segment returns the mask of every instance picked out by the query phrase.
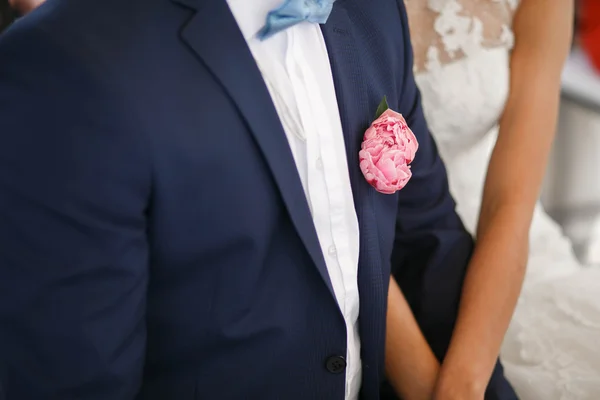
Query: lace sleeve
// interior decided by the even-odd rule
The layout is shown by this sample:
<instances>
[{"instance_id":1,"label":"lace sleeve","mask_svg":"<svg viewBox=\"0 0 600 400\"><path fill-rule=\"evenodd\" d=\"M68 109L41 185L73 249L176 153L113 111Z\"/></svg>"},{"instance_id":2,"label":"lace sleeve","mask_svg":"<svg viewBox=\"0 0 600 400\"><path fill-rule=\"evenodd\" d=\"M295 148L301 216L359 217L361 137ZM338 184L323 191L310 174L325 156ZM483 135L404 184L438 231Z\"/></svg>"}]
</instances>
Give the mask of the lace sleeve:
<instances>
[{"instance_id":1,"label":"lace sleeve","mask_svg":"<svg viewBox=\"0 0 600 400\"><path fill-rule=\"evenodd\" d=\"M414 68L417 73L435 68L472 55L485 48L502 47L512 47L513 41L511 26L513 15L519 0L405 0L409 18L409 22L413 46L415 63Z\"/></svg>"}]
</instances>

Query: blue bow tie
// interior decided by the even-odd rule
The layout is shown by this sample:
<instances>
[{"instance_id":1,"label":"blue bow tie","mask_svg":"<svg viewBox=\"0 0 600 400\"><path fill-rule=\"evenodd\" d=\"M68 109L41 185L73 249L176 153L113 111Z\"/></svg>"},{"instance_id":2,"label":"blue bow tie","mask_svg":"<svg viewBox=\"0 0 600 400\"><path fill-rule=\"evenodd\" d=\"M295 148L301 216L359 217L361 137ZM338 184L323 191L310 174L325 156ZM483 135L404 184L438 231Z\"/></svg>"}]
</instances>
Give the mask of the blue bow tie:
<instances>
[{"instance_id":1,"label":"blue bow tie","mask_svg":"<svg viewBox=\"0 0 600 400\"><path fill-rule=\"evenodd\" d=\"M333 4L335 0L286 0L284 4L272 11L267 16L267 20L265 26L259 31L258 36L262 41L275 34L299 23L305 21L322 24L326 22L332 9Z\"/></svg>"}]
</instances>

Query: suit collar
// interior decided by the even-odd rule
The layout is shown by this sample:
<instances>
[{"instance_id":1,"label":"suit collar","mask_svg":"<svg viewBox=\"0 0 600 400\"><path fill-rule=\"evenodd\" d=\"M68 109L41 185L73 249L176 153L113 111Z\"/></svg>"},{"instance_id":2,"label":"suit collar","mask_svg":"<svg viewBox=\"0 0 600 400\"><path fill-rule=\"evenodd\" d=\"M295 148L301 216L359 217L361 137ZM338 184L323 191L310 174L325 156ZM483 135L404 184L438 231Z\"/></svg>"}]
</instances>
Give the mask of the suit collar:
<instances>
[{"instance_id":1,"label":"suit collar","mask_svg":"<svg viewBox=\"0 0 600 400\"><path fill-rule=\"evenodd\" d=\"M198 9L200 8L204 5L210 3L215 3L220 2L221 4L224 0L170 0L175 3L183 5L192 9ZM347 0L335 0L335 4L334 7L339 4L340 4ZM283 0L280 1L283 2Z\"/></svg>"}]
</instances>

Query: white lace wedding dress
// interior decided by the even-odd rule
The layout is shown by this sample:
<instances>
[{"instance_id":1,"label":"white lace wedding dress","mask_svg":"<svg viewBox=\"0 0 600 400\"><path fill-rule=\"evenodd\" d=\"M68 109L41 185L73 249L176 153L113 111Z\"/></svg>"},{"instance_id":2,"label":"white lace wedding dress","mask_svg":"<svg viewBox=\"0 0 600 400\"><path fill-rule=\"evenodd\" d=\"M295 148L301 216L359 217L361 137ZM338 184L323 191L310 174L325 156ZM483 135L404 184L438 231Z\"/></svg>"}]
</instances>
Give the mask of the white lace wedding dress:
<instances>
[{"instance_id":1,"label":"white lace wedding dress","mask_svg":"<svg viewBox=\"0 0 600 400\"><path fill-rule=\"evenodd\" d=\"M509 85L509 61L513 40L511 21L519 0L406 0L415 54L416 81L421 90L426 118L447 166L451 189L457 203L457 209L468 229L473 233L476 227L485 173L498 130L497 125L507 97ZM506 375L522 400L600 400L600 269L582 267L574 257L570 243L556 223L538 206L535 211L530 237L530 257L523 292L502 348L501 355Z\"/></svg>"}]
</instances>

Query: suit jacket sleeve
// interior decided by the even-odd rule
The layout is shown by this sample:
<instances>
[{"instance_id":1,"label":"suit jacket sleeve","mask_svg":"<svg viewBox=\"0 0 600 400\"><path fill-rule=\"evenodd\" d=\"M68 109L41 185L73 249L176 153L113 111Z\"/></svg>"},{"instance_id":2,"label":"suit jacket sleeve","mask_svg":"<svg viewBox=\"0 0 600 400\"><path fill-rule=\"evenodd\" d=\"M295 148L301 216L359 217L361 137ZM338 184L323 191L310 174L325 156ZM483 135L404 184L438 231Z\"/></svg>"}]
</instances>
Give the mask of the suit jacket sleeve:
<instances>
[{"instance_id":1,"label":"suit jacket sleeve","mask_svg":"<svg viewBox=\"0 0 600 400\"><path fill-rule=\"evenodd\" d=\"M473 241L455 211L455 204L450 193L445 168L425 122L419 92L412 73L413 61L406 11L403 5L399 5L404 31L404 77L400 89L401 94L399 108L419 141L419 149L411 167L413 176L406 187L399 192L399 200L395 244L392 259L392 271L411 306L424 333L438 358L442 359L447 349L456 317L457 309L466 268L472 252Z\"/></svg>"},{"instance_id":2,"label":"suit jacket sleeve","mask_svg":"<svg viewBox=\"0 0 600 400\"><path fill-rule=\"evenodd\" d=\"M149 167L131 116L121 112L123 99L108 75L99 72L104 66L90 54L68 51L69 43L56 44L46 33L30 27L34 23L27 17L0 37L0 391L7 400L43 399L122 400L134 398L141 380L145 343L145 308L148 273L148 250L144 215L149 183Z\"/></svg>"}]
</instances>

